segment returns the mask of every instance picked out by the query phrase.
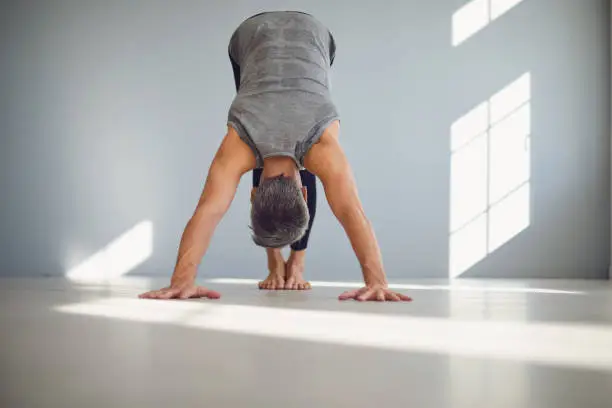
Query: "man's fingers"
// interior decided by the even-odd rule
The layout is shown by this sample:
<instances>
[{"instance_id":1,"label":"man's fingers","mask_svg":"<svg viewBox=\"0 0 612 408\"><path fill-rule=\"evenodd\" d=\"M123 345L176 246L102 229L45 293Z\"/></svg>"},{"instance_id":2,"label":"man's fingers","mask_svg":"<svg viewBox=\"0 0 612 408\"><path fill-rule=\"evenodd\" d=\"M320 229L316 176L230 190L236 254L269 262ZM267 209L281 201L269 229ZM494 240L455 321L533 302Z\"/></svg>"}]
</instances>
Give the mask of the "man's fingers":
<instances>
[{"instance_id":1,"label":"man's fingers","mask_svg":"<svg viewBox=\"0 0 612 408\"><path fill-rule=\"evenodd\" d=\"M219 299L221 296L221 294L215 291L209 290L206 288L201 286L197 288L196 292L196 296L202 298L207 297L205 298L215 299Z\"/></svg>"},{"instance_id":2,"label":"man's fingers","mask_svg":"<svg viewBox=\"0 0 612 408\"><path fill-rule=\"evenodd\" d=\"M370 288L366 287L356 290L352 290L346 291L339 296L340 300L354 299L358 301L369 301L373 300L380 301L412 301L412 299L408 296L378 287Z\"/></svg>"},{"instance_id":3,"label":"man's fingers","mask_svg":"<svg viewBox=\"0 0 612 408\"><path fill-rule=\"evenodd\" d=\"M164 291L160 294L158 298L161 299L170 299L177 296L182 291L179 289L170 289L165 291Z\"/></svg>"},{"instance_id":4,"label":"man's fingers","mask_svg":"<svg viewBox=\"0 0 612 408\"><path fill-rule=\"evenodd\" d=\"M178 297L183 300L188 299L192 297L196 294L196 292L195 288L186 288L188 289L183 289L180 293Z\"/></svg>"},{"instance_id":5,"label":"man's fingers","mask_svg":"<svg viewBox=\"0 0 612 408\"><path fill-rule=\"evenodd\" d=\"M376 290L374 289L367 289L367 290L358 295L357 298L358 301L365 301L371 299L372 297L376 292Z\"/></svg>"},{"instance_id":6,"label":"man's fingers","mask_svg":"<svg viewBox=\"0 0 612 408\"><path fill-rule=\"evenodd\" d=\"M212 299L217 299L221 297L220 293L209 290L204 287L187 286L180 288L165 288L160 290L147 292L139 295L139 298L146 299L163 299L163 300L175 298L182 299L186 299L200 297L206 297Z\"/></svg>"},{"instance_id":7,"label":"man's fingers","mask_svg":"<svg viewBox=\"0 0 612 408\"><path fill-rule=\"evenodd\" d=\"M148 292L143 296L148 299L156 299L160 297L161 291L157 290L158 291L152 291Z\"/></svg>"},{"instance_id":8,"label":"man's fingers","mask_svg":"<svg viewBox=\"0 0 612 408\"><path fill-rule=\"evenodd\" d=\"M207 297L208 291L205 287L202 287L200 286L196 288L195 292L195 297L201 298L203 297Z\"/></svg>"},{"instance_id":9,"label":"man's fingers","mask_svg":"<svg viewBox=\"0 0 612 408\"><path fill-rule=\"evenodd\" d=\"M407 296L399 293L395 294L400 298L401 301L412 301L412 298L408 296Z\"/></svg>"},{"instance_id":10,"label":"man's fingers","mask_svg":"<svg viewBox=\"0 0 612 408\"><path fill-rule=\"evenodd\" d=\"M350 291L346 291L339 296L339 300L343 300L354 299L358 294L359 290L348 290Z\"/></svg>"},{"instance_id":11,"label":"man's fingers","mask_svg":"<svg viewBox=\"0 0 612 408\"><path fill-rule=\"evenodd\" d=\"M221 298L221 294L219 292L213 291L208 291L208 298L213 299L217 299Z\"/></svg>"},{"instance_id":12,"label":"man's fingers","mask_svg":"<svg viewBox=\"0 0 612 408\"><path fill-rule=\"evenodd\" d=\"M401 300L399 296L396 293L389 291L386 292L386 297L388 301L390 301L397 302Z\"/></svg>"}]
</instances>

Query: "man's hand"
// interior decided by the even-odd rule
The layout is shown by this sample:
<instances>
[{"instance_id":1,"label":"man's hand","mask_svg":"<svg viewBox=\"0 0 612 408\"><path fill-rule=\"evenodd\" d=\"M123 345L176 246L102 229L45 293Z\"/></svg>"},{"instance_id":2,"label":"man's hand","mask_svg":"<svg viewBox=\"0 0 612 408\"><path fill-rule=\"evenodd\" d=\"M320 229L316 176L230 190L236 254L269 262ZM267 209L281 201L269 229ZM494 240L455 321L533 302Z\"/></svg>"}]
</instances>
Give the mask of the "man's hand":
<instances>
[{"instance_id":1,"label":"man's hand","mask_svg":"<svg viewBox=\"0 0 612 408\"><path fill-rule=\"evenodd\" d=\"M312 147L305 157L304 162L306 168L317 176L321 181L325 190L326 197L332 211L344 229L361 266L363 277L366 285L363 289L346 292L340 296L340 300L353 299L364 301L368 300L383 301L406 301L411 300L407 296L395 293L389 290L387 286L381 252L372 226L366 215L359 197L356 184L351 167L338 139L339 126L336 122L327 128L317 144Z\"/></svg>"},{"instance_id":2,"label":"man's hand","mask_svg":"<svg viewBox=\"0 0 612 408\"><path fill-rule=\"evenodd\" d=\"M221 295L217 292L195 285L195 279L199 263L208 249L214 230L230 206L239 184L241 176L256 165L256 159L249 146L244 143L233 128L228 127L228 132L216 153L209 169L204 188L197 206L182 235L176 264L170 286L162 289L141 294L139 298L152 299L178 299L203 298L218 299Z\"/></svg>"},{"instance_id":3,"label":"man's hand","mask_svg":"<svg viewBox=\"0 0 612 408\"><path fill-rule=\"evenodd\" d=\"M222 295L215 291L210 290L202 286L198 286L193 283L187 283L183 284L175 284L160 290L152 291L139 295L139 298L146 299L183 299L200 298L219 299Z\"/></svg>"},{"instance_id":4,"label":"man's hand","mask_svg":"<svg viewBox=\"0 0 612 408\"><path fill-rule=\"evenodd\" d=\"M412 299L405 295L391 291L389 288L384 285L371 285L357 290L347 291L339 296L339 300L346 300L353 299L359 301L391 301L395 302L400 301L411 301Z\"/></svg>"}]
</instances>

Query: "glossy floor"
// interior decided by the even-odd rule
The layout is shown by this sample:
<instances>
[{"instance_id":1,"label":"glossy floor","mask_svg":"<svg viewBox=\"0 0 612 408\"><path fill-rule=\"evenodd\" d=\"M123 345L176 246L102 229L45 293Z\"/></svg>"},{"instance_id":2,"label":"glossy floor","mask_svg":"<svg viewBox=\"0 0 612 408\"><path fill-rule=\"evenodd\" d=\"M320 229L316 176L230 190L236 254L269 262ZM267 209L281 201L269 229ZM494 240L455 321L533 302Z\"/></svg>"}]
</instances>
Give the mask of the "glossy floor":
<instances>
[{"instance_id":1,"label":"glossy floor","mask_svg":"<svg viewBox=\"0 0 612 408\"><path fill-rule=\"evenodd\" d=\"M425 408L612 407L612 283L589 281L414 281L395 285L400 291L414 296L414 302L401 304L338 302L335 297L352 284L339 282L316 282L311 292L259 292L249 280L216 280L206 284L222 292L223 298L217 301L153 301L136 299L138 292L167 283L134 278L107 282L78 283L55 279L25 280L0 279L0 407L131 407L344 407L399 406Z\"/></svg>"}]
</instances>

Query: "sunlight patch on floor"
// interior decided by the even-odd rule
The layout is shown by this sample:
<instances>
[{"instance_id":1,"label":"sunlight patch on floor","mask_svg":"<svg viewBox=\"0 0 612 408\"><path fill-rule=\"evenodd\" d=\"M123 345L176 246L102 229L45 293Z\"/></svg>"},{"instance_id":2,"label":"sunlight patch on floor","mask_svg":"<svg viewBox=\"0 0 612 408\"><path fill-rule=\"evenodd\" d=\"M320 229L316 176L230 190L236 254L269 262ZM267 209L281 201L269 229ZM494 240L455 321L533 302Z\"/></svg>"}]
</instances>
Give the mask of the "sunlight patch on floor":
<instances>
[{"instance_id":1,"label":"sunlight patch on floor","mask_svg":"<svg viewBox=\"0 0 612 408\"><path fill-rule=\"evenodd\" d=\"M430 352L461 356L523 361L555 365L591 368L612 369L612 328L603 326L571 324L504 321L476 321L332 311L294 309L236 305L199 301L157 301L121 298L110 298L81 303L70 304L53 308L57 312L152 323L164 323L193 328L334 344L381 348L399 351Z\"/></svg>"},{"instance_id":2,"label":"sunlight patch on floor","mask_svg":"<svg viewBox=\"0 0 612 408\"><path fill-rule=\"evenodd\" d=\"M488 286L474 286L464 283L454 283L449 285L433 284L409 284L389 283L389 288L396 290L438 290L457 291L480 292L522 293L559 294L583 294L583 291L542 288L523 286L518 286L514 287L510 286L504 287ZM206 284L250 285L256 287L260 280L256 279L234 278L212 278L205 280ZM364 286L363 282L319 281L309 281L313 287L342 288L350 289L351 288L360 288Z\"/></svg>"}]
</instances>

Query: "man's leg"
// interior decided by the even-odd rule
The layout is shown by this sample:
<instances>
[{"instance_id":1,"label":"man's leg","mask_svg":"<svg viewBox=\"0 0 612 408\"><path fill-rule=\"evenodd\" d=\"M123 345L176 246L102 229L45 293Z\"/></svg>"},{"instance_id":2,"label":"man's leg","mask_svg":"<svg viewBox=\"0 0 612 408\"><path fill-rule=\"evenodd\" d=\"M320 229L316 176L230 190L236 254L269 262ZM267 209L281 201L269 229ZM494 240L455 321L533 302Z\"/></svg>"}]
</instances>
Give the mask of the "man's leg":
<instances>
[{"instance_id":1,"label":"man's leg","mask_svg":"<svg viewBox=\"0 0 612 408\"><path fill-rule=\"evenodd\" d=\"M303 277L306 251L316 212L317 197L316 192L316 179L315 175L306 170L301 170L300 173L302 184L307 190L307 201L310 217L308 228L304 236L298 241L291 245L291 254L286 264L285 285L285 289L300 290L310 289L310 285Z\"/></svg>"},{"instance_id":2,"label":"man's leg","mask_svg":"<svg viewBox=\"0 0 612 408\"><path fill-rule=\"evenodd\" d=\"M285 261L280 249L267 248L266 250L267 254L269 275L264 281L259 282L259 288L273 290L284 289L285 281ZM240 67L230 55L230 60L234 77L236 91L239 91L241 73L240 72ZM258 187L259 185L263 169L253 169L253 187Z\"/></svg>"},{"instance_id":3,"label":"man's leg","mask_svg":"<svg viewBox=\"0 0 612 408\"><path fill-rule=\"evenodd\" d=\"M269 276L263 281L259 282L259 288L273 290L284 289L285 283L285 261L280 249L266 248L268 263ZM240 80L241 74L239 64L234 60L230 53L229 58L231 63L236 90L238 92L240 85ZM253 169L253 187L258 187L264 169Z\"/></svg>"}]
</instances>

